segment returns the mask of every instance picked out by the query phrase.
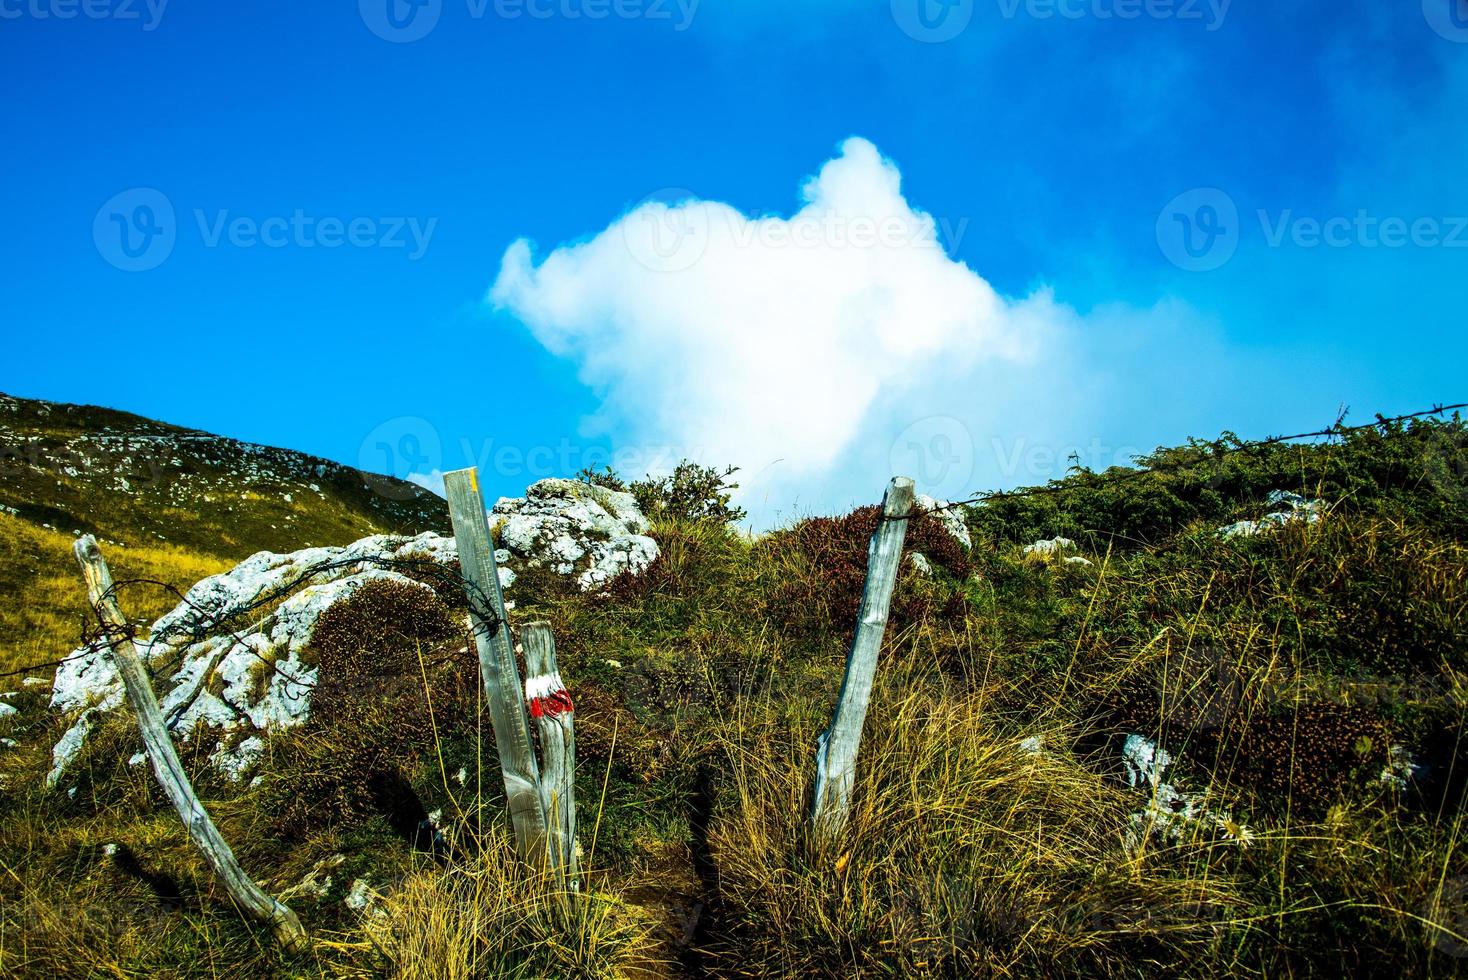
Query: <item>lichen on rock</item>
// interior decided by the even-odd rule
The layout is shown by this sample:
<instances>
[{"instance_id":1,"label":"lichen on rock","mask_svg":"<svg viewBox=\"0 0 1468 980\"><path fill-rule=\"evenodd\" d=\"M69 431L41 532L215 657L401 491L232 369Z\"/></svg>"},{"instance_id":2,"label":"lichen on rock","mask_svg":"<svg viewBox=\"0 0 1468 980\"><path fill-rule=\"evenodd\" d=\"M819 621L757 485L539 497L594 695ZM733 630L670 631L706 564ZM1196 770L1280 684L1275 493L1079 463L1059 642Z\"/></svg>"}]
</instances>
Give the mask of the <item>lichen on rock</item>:
<instances>
[{"instance_id":1,"label":"lichen on rock","mask_svg":"<svg viewBox=\"0 0 1468 980\"><path fill-rule=\"evenodd\" d=\"M546 479L529 486L525 498L501 498L493 508L492 516L499 523L498 541L511 557L529 565L548 568L562 575L574 575L581 590L595 589L624 573L638 573L648 567L658 555L657 543L647 534L650 525L631 494L576 480Z\"/></svg>"}]
</instances>

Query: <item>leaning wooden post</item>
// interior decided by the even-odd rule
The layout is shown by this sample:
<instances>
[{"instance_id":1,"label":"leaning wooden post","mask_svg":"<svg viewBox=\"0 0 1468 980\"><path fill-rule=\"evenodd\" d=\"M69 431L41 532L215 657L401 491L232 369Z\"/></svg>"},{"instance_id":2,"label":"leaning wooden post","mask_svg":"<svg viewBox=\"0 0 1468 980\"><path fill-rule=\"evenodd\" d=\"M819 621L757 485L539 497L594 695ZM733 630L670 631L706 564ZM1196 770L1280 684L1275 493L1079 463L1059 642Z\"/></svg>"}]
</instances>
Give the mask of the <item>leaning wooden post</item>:
<instances>
[{"instance_id":1,"label":"leaning wooden post","mask_svg":"<svg viewBox=\"0 0 1468 980\"><path fill-rule=\"evenodd\" d=\"M159 705L116 598L112 576L94 537L88 534L75 541L74 550L88 587L90 602L98 617L128 698L134 710L155 777L174 806L192 838L237 905L252 916L270 925L281 943L292 951L303 952L309 948L308 937L293 910L267 894L245 873L195 793L165 727Z\"/></svg>"},{"instance_id":2,"label":"leaning wooden post","mask_svg":"<svg viewBox=\"0 0 1468 980\"><path fill-rule=\"evenodd\" d=\"M531 743L530 731L487 518L475 467L444 474L444 481L461 569L464 575L484 687L502 771L510 817L521 857L537 867L544 863L546 854L546 822L540 788L540 775Z\"/></svg>"},{"instance_id":3,"label":"leaning wooden post","mask_svg":"<svg viewBox=\"0 0 1468 980\"><path fill-rule=\"evenodd\" d=\"M857 624L838 701L829 728L818 738L812 817L818 839L831 839L843 830L848 818L857 757L898 570L908 521L915 501L913 480L902 476L893 479L884 497L881 519L869 542L867 576Z\"/></svg>"},{"instance_id":4,"label":"leaning wooden post","mask_svg":"<svg viewBox=\"0 0 1468 980\"><path fill-rule=\"evenodd\" d=\"M526 693L530 715L536 721L540 737L543 767L542 793L549 832L549 851L552 870L574 891L578 886L579 869L576 854L576 819L574 790L575 744L572 700L559 675L552 630L547 622L535 622L524 625L520 634L526 660Z\"/></svg>"}]
</instances>

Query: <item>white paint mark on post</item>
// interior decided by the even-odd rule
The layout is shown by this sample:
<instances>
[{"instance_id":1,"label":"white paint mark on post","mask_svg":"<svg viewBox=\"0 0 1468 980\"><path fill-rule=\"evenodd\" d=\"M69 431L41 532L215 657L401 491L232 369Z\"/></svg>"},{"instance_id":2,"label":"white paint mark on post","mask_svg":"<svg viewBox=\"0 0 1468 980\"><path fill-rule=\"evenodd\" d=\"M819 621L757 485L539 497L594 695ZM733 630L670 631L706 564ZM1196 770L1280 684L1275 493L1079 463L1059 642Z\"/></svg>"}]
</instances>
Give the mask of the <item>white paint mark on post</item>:
<instances>
[{"instance_id":1,"label":"white paint mark on post","mask_svg":"<svg viewBox=\"0 0 1468 980\"><path fill-rule=\"evenodd\" d=\"M883 498L882 517L869 543L867 576L859 616L838 701L829 728L818 738L812 817L818 838L831 839L843 832L848 819L857 757L904 543L908 519L914 515L914 481L905 477L894 477Z\"/></svg>"},{"instance_id":2,"label":"white paint mark on post","mask_svg":"<svg viewBox=\"0 0 1468 980\"><path fill-rule=\"evenodd\" d=\"M549 623L538 622L525 625L521 635L527 670L526 693L531 717L535 720L539 732L543 767L542 792L549 834L550 867L572 892L576 889L579 872L576 850L576 819L574 789L575 755L574 708L572 700L562 681L556 660L553 634Z\"/></svg>"}]
</instances>

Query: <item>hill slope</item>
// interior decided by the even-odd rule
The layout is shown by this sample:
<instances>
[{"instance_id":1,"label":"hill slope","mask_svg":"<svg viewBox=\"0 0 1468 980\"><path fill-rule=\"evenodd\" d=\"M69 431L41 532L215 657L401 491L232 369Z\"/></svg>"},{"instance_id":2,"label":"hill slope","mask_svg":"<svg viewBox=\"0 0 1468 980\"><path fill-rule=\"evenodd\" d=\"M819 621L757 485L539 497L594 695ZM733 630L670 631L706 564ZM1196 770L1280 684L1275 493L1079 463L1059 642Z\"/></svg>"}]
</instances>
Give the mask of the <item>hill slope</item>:
<instances>
[{"instance_id":1,"label":"hill slope","mask_svg":"<svg viewBox=\"0 0 1468 980\"><path fill-rule=\"evenodd\" d=\"M71 619L84 607L69 544L78 533L92 533L105 543L121 578L157 578L183 588L260 550L293 551L308 545L342 545L372 533L411 533L448 528L445 501L419 486L289 450L251 444L108 409L0 396L0 590L26 601L9 603L0 618L0 667L63 655L73 644L78 629ZM127 597L130 613L153 616L172 605L172 597L157 589Z\"/></svg>"}]
</instances>

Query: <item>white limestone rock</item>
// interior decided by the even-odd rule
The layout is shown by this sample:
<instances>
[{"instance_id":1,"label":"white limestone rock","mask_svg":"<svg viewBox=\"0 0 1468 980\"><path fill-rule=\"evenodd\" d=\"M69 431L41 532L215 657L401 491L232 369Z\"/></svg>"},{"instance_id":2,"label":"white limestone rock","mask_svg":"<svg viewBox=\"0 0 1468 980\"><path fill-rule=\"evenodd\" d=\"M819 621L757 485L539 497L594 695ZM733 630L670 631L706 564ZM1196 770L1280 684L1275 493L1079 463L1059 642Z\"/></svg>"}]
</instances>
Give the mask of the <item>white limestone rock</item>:
<instances>
[{"instance_id":1,"label":"white limestone rock","mask_svg":"<svg viewBox=\"0 0 1468 980\"><path fill-rule=\"evenodd\" d=\"M1023 548L1023 555L1045 558L1058 557L1067 551L1074 550L1076 546L1073 540L1060 536L1050 539L1039 540Z\"/></svg>"},{"instance_id":2,"label":"white limestone rock","mask_svg":"<svg viewBox=\"0 0 1468 980\"><path fill-rule=\"evenodd\" d=\"M918 510L929 515L940 522L946 531L966 550L972 549L971 534L963 517L961 508L953 507L946 501L941 500L920 493L916 499Z\"/></svg>"},{"instance_id":3,"label":"white limestone rock","mask_svg":"<svg viewBox=\"0 0 1468 980\"><path fill-rule=\"evenodd\" d=\"M1175 761L1171 755L1151 740L1139 734L1129 734L1124 741L1122 755L1128 785L1147 793L1147 801L1141 810L1129 816L1124 840L1129 851L1137 852L1154 836L1175 841L1205 833L1247 848L1254 839L1254 832L1226 810L1216 810L1210 806L1208 791L1187 792L1174 783L1162 780L1165 770Z\"/></svg>"},{"instance_id":4,"label":"white limestone rock","mask_svg":"<svg viewBox=\"0 0 1468 980\"><path fill-rule=\"evenodd\" d=\"M1247 520L1234 523L1218 529L1219 536L1228 539L1239 537L1251 537L1268 530L1274 530L1295 522L1314 524L1322 520L1326 505L1324 501L1317 499L1308 499L1300 495L1276 489L1267 495L1266 504L1277 509L1268 513L1258 521Z\"/></svg>"},{"instance_id":5,"label":"white limestone rock","mask_svg":"<svg viewBox=\"0 0 1468 980\"><path fill-rule=\"evenodd\" d=\"M649 524L631 494L576 480L546 479L529 486L525 498L501 498L494 507L491 517L498 529L495 536L509 556L528 565L547 567L562 575L575 575L583 592L598 588L624 572L640 573L658 557L657 543L647 535Z\"/></svg>"},{"instance_id":6,"label":"white limestone rock","mask_svg":"<svg viewBox=\"0 0 1468 980\"><path fill-rule=\"evenodd\" d=\"M428 586L375 562L427 557L444 563L457 563L452 539L429 533L413 537L377 535L341 548L312 548L290 554L258 553L227 572L206 578L190 589L182 603L158 620L138 647L141 658L151 666L178 665L159 685L160 705L165 719L180 738L188 738L198 723L224 734L243 728L247 735L210 756L212 762L231 779L241 780L264 746L249 734L290 727L306 721L317 669L302 657L323 611L371 581L387 580L426 590ZM58 668L53 686L51 707L76 717L54 747L48 784L55 785L100 715L121 705L126 696L109 652L82 648ZM221 619L246 612L256 603L298 585L302 586L260 619L210 634L207 628Z\"/></svg>"},{"instance_id":7,"label":"white limestone rock","mask_svg":"<svg viewBox=\"0 0 1468 980\"><path fill-rule=\"evenodd\" d=\"M242 781L265 747L259 735L305 722L318 669L303 656L323 612L370 581L392 581L416 588L430 588L384 564L425 557L458 571L455 539L427 532L415 537L376 535L343 547L308 548L291 554L257 553L227 572L204 579L191 588L182 603L157 621L138 645L140 657L153 668L173 671L157 683L163 715L178 738L187 739L198 724L229 739L208 758L229 779ZM517 576L510 563L548 566L559 574L574 575L583 591L599 587L624 571L641 572L657 557L657 544L645 534L649 526L631 495L571 480L545 480L530 486L524 499L499 501L493 515L503 519L497 556L501 588L510 589ZM125 694L109 653L82 648L58 668L53 685L51 707L71 717L71 725L54 746L48 785L55 785L101 715L122 705ZM288 598L253 621L247 612L263 599L288 593ZM244 615L230 630L213 628L221 619ZM14 710L0 700L0 718Z\"/></svg>"}]
</instances>

